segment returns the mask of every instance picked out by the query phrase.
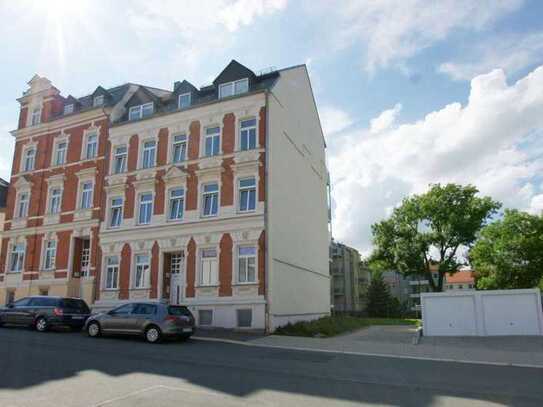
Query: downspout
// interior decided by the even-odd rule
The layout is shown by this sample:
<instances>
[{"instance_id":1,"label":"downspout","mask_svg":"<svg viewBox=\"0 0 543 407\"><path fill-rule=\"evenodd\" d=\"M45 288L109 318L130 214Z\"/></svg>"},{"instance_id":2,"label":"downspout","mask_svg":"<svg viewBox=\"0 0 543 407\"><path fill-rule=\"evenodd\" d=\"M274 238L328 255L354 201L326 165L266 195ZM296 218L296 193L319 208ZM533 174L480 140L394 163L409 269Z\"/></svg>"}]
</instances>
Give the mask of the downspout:
<instances>
[{"instance_id":1,"label":"downspout","mask_svg":"<svg viewBox=\"0 0 543 407\"><path fill-rule=\"evenodd\" d=\"M265 93L265 116L266 124L265 147L265 170L264 174L265 178L265 191L264 214L265 236L265 258L264 262L265 268L265 290L264 294L265 302L265 329L266 333L271 333L271 316L270 312L271 308L270 282L271 260L269 256L271 238L270 240L269 217L269 204L268 204L270 197L269 178L270 154L269 150L270 142L270 125L269 102L269 89Z\"/></svg>"}]
</instances>

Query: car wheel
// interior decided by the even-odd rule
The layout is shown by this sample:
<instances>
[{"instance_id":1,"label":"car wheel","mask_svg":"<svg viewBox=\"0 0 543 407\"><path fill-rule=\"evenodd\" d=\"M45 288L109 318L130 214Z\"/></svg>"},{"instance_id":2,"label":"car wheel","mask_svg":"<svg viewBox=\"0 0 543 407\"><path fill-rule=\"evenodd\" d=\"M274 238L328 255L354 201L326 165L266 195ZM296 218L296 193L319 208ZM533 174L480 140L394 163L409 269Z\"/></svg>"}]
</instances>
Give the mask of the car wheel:
<instances>
[{"instance_id":1,"label":"car wheel","mask_svg":"<svg viewBox=\"0 0 543 407\"><path fill-rule=\"evenodd\" d=\"M153 326L148 327L145 332L145 338L148 343L156 343L160 342L162 334L159 328L153 325Z\"/></svg>"},{"instance_id":2,"label":"car wheel","mask_svg":"<svg viewBox=\"0 0 543 407\"><path fill-rule=\"evenodd\" d=\"M98 337L101 335L101 331L100 326L97 322L93 322L89 324L87 328L87 332L90 337Z\"/></svg>"},{"instance_id":3,"label":"car wheel","mask_svg":"<svg viewBox=\"0 0 543 407\"><path fill-rule=\"evenodd\" d=\"M47 331L48 327L47 321L44 317L40 317L36 320L35 327L38 332L43 332Z\"/></svg>"}]
</instances>

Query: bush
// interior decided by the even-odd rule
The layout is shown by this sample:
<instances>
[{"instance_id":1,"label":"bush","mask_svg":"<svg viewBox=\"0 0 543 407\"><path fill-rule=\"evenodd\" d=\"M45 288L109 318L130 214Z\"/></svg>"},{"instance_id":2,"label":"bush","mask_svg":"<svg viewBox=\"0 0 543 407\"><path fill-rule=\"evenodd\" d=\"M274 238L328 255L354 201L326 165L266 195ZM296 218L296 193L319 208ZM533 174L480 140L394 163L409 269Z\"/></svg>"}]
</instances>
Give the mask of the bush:
<instances>
[{"instance_id":1,"label":"bush","mask_svg":"<svg viewBox=\"0 0 543 407\"><path fill-rule=\"evenodd\" d=\"M373 317L387 318L394 317L401 317L403 313L403 306L397 298L391 296L387 285L384 281L380 273L375 273L368 288L367 293L368 299L367 306L368 316Z\"/></svg>"}]
</instances>

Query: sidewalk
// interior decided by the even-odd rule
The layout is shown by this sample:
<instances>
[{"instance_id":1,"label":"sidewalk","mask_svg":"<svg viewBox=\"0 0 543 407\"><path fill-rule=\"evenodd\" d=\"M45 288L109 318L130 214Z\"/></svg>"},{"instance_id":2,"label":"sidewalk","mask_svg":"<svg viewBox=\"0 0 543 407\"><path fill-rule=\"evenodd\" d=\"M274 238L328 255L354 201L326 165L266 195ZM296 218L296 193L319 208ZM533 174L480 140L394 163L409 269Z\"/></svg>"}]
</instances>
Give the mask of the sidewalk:
<instances>
[{"instance_id":1,"label":"sidewalk","mask_svg":"<svg viewBox=\"0 0 543 407\"><path fill-rule=\"evenodd\" d=\"M543 368L543 337L436 337L430 338L422 337L418 345L413 344L413 337L417 329L409 326L373 326L353 333L330 338L315 338L295 337L272 335L268 336L240 334L240 340L230 337L223 337L215 334L212 340L217 340L245 345L328 352L333 352L377 356L454 361L466 363L482 363L500 365L511 365L537 367ZM199 332L195 339L201 336Z\"/></svg>"}]
</instances>

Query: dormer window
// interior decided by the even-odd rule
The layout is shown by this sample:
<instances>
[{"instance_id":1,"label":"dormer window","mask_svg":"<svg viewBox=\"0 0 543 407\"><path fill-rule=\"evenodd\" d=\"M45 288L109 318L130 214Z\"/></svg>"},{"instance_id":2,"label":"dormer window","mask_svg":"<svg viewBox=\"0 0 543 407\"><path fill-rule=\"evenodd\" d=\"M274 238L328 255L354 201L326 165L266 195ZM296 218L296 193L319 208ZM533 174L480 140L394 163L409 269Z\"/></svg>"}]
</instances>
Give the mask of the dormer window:
<instances>
[{"instance_id":1,"label":"dormer window","mask_svg":"<svg viewBox=\"0 0 543 407\"><path fill-rule=\"evenodd\" d=\"M94 107L101 106L104 104L104 95L97 95L99 96L95 96L93 100L93 105Z\"/></svg>"},{"instance_id":2,"label":"dormer window","mask_svg":"<svg viewBox=\"0 0 543 407\"><path fill-rule=\"evenodd\" d=\"M70 114L73 113L74 109L74 104L68 104L64 106L64 115Z\"/></svg>"},{"instance_id":3,"label":"dormer window","mask_svg":"<svg viewBox=\"0 0 543 407\"><path fill-rule=\"evenodd\" d=\"M37 125L41 123L41 108L39 107L37 107L32 110L31 120L31 124L32 126Z\"/></svg>"},{"instance_id":4,"label":"dormer window","mask_svg":"<svg viewBox=\"0 0 543 407\"><path fill-rule=\"evenodd\" d=\"M185 94L180 94L178 98L178 108L182 109L187 108L191 106L191 93L183 93Z\"/></svg>"},{"instance_id":5,"label":"dormer window","mask_svg":"<svg viewBox=\"0 0 543 407\"><path fill-rule=\"evenodd\" d=\"M136 120L147 117L153 114L154 110L154 106L153 102L149 102L141 105L135 106L130 107L129 112L129 120Z\"/></svg>"},{"instance_id":6,"label":"dormer window","mask_svg":"<svg viewBox=\"0 0 543 407\"><path fill-rule=\"evenodd\" d=\"M226 83L219 85L219 98L223 98L240 94L248 92L249 89L248 78L245 78L240 80Z\"/></svg>"}]
</instances>

